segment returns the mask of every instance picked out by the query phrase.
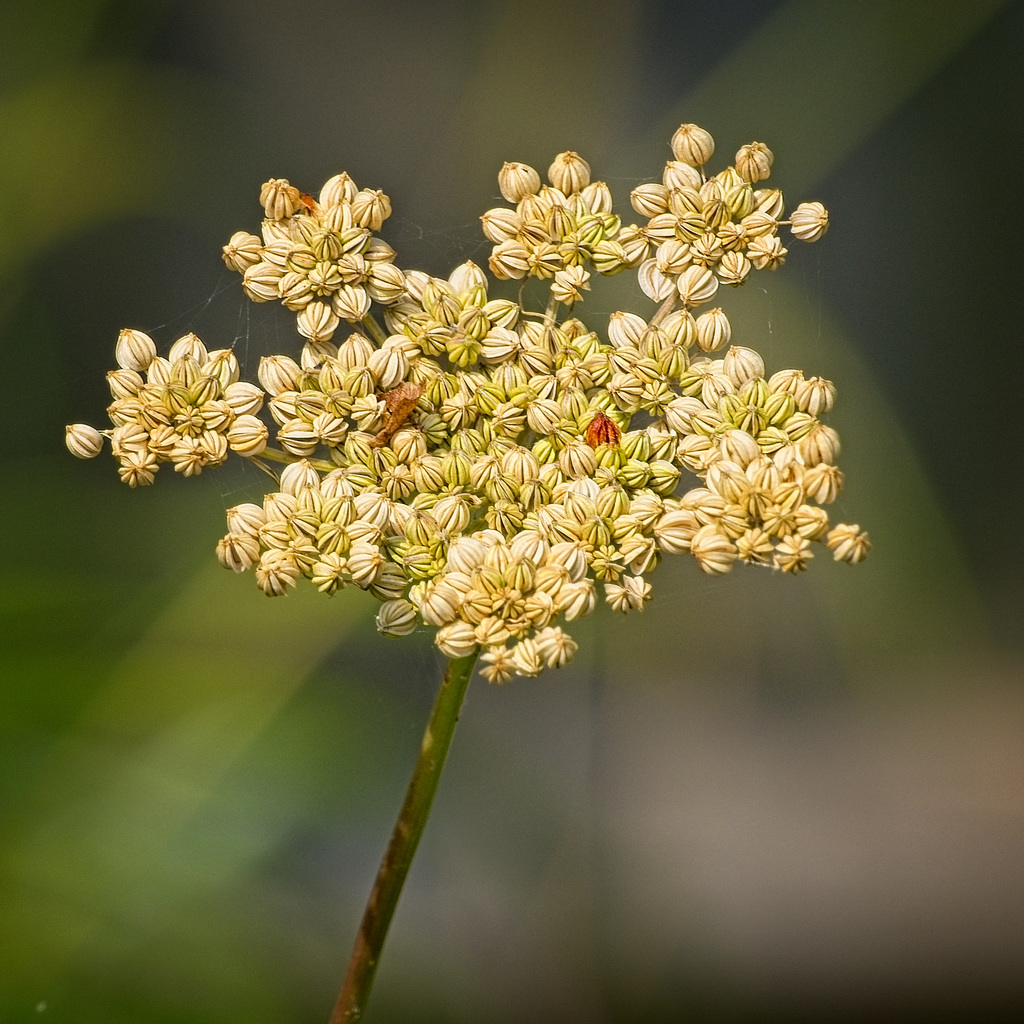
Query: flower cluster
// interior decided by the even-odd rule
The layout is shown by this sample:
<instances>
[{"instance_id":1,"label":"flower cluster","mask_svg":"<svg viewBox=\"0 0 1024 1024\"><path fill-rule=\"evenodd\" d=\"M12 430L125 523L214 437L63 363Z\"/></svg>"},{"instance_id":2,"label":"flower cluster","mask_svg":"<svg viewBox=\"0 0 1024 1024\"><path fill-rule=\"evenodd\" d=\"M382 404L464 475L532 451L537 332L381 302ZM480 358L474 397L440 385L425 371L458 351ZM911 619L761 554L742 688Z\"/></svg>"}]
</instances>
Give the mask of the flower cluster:
<instances>
[{"instance_id":1,"label":"flower cluster","mask_svg":"<svg viewBox=\"0 0 1024 1024\"><path fill-rule=\"evenodd\" d=\"M484 234L495 244L488 263L498 280L530 278L551 279L551 293L554 299L571 307L591 285L588 265L604 275L613 274L635 264L646 252L646 245L635 234L629 251L618 238L622 221L612 213L612 195L605 182L590 182L590 165L575 152L565 152L556 157L548 171L549 185L542 186L537 171L523 163L506 163L499 174L499 189L506 200L516 203L516 209L497 208L487 211L481 218Z\"/></svg>"},{"instance_id":2,"label":"flower cluster","mask_svg":"<svg viewBox=\"0 0 1024 1024\"><path fill-rule=\"evenodd\" d=\"M265 212L261 237L245 232L236 232L224 248L226 265L243 274L243 287L248 297L257 302L280 300L286 307L297 312L298 333L313 342L330 340L342 321L357 322L368 316L372 300L384 303L397 300L405 290L404 274L393 264L395 252L374 234L391 214L390 200L382 191L359 189L344 172L325 182L317 201L282 179L273 179L262 186L260 200Z\"/></svg>"},{"instance_id":3,"label":"flower cluster","mask_svg":"<svg viewBox=\"0 0 1024 1024\"><path fill-rule=\"evenodd\" d=\"M114 352L119 368L106 375L113 399L107 410L113 428L105 433L120 464L119 477L132 487L151 484L160 464L169 462L184 476L198 475L204 467L223 464L231 449L243 456L257 455L266 444L268 429L255 414L261 409L264 395L260 389L239 379L239 365L232 350L209 351L193 333L175 341L167 358L159 357L153 339L139 330L122 330ZM85 424L69 426L66 439L71 452L85 459L101 452L104 434Z\"/></svg>"},{"instance_id":4,"label":"flower cluster","mask_svg":"<svg viewBox=\"0 0 1024 1024\"><path fill-rule=\"evenodd\" d=\"M781 191L754 187L755 183L768 179L774 158L767 146L756 142L741 147L733 165L709 179L701 170L714 153L714 139L702 128L689 124L680 126L671 141L675 160L666 163L661 183L648 183L635 188L630 196L634 211L650 219L644 228L632 227L655 252L639 265L639 282L646 295L660 302L676 294L686 309L706 304L715 296L721 282L734 287L744 283L752 269L776 269L784 263L787 251L778 235L779 226L787 223L796 239L816 242L827 230L829 216L820 202L799 205L788 221L783 221L784 201Z\"/></svg>"},{"instance_id":5,"label":"flower cluster","mask_svg":"<svg viewBox=\"0 0 1024 1024\"><path fill-rule=\"evenodd\" d=\"M794 573L806 568L818 542L851 564L868 554L868 539L857 526L831 525L825 508L842 490L837 433L821 420L836 399L831 382L790 369L769 375L756 351L731 344L731 325L721 308L693 315L722 282L740 284L752 268L777 267L786 255L776 232L786 222L796 236L813 241L824 232L828 216L819 204L803 204L783 223L781 193L751 188L767 176L771 153L759 142L741 148L734 167L710 179L702 171L714 145L706 131L686 124L676 134L663 182L634 189L633 206L650 218L646 227L621 227L608 190L574 152L557 157L542 188L538 173L524 164L505 164L498 185L515 210L490 210L483 218L495 278L534 278L549 288L545 311L531 312L523 299L492 298L486 272L467 262L443 279L396 267L392 249L374 236L391 210L384 193L358 189L346 174L330 179L316 201L280 179L263 186L263 239L240 231L223 250L252 299L279 300L299 313L300 357L266 356L257 370L262 389L242 381L231 351L210 352L191 334L175 343L166 359L141 331L122 331L111 381L110 431L68 427L68 445L77 456L92 457L108 436L123 479L133 486L150 483L161 461L190 476L236 452L272 472L279 484L262 501L233 507L217 553L223 565L239 572L251 569L266 594L280 596L304 577L326 594L354 584L379 599L378 630L395 637L429 625L441 650L452 658L482 650L483 674L495 683L563 665L577 648L561 626L591 611L601 597L616 611L642 610L652 594L648 577L665 555L689 553L705 573L726 573L739 561ZM663 304L651 316L615 311L602 337L576 317L558 318L590 286L587 265L604 274L635 267L645 293ZM343 319L353 326L344 341L332 341Z\"/></svg>"}]
</instances>

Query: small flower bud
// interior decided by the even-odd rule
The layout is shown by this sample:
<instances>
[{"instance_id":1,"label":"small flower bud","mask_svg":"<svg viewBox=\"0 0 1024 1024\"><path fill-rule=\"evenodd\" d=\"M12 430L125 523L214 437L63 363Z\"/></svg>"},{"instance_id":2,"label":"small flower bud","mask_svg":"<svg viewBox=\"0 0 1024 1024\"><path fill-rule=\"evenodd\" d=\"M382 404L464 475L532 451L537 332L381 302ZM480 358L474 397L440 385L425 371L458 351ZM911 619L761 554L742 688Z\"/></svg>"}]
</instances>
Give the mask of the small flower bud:
<instances>
[{"instance_id":1,"label":"small flower bud","mask_svg":"<svg viewBox=\"0 0 1024 1024\"><path fill-rule=\"evenodd\" d=\"M723 371L738 387L750 380L762 377L765 371L763 359L754 349L738 346L733 346L727 351L723 360Z\"/></svg>"},{"instance_id":2,"label":"small flower bud","mask_svg":"<svg viewBox=\"0 0 1024 1024\"><path fill-rule=\"evenodd\" d=\"M479 266L471 261L466 261L455 268L449 276L448 283L455 294L465 300L470 300L475 304L484 302L486 298L487 280L486 276Z\"/></svg>"},{"instance_id":3,"label":"small flower bud","mask_svg":"<svg viewBox=\"0 0 1024 1024\"><path fill-rule=\"evenodd\" d=\"M676 281L663 273L658 267L656 259L648 259L641 264L638 271L638 282L641 289L647 297L655 301L661 301L671 295L676 285Z\"/></svg>"},{"instance_id":4,"label":"small flower bud","mask_svg":"<svg viewBox=\"0 0 1024 1024\"><path fill-rule=\"evenodd\" d=\"M257 585L268 596L280 596L286 593L288 589L295 586L301 571L295 559L290 552L280 549L271 549L263 553L255 569Z\"/></svg>"},{"instance_id":5,"label":"small flower bud","mask_svg":"<svg viewBox=\"0 0 1024 1024\"><path fill-rule=\"evenodd\" d=\"M833 553L835 560L844 561L850 564L857 564L867 556L871 548L867 533L861 531L858 525L838 524L827 534L826 545Z\"/></svg>"},{"instance_id":6,"label":"small flower bud","mask_svg":"<svg viewBox=\"0 0 1024 1024\"><path fill-rule=\"evenodd\" d=\"M717 292L719 283L718 279L710 269L697 265L693 265L685 269L676 280L676 285L681 299L685 306L690 307L701 305L711 300Z\"/></svg>"},{"instance_id":7,"label":"small flower bud","mask_svg":"<svg viewBox=\"0 0 1024 1024\"><path fill-rule=\"evenodd\" d=\"M263 244L261 239L257 236L245 231L239 231L234 233L222 250L224 262L231 269L243 274L247 269L260 261Z\"/></svg>"},{"instance_id":8,"label":"small flower bud","mask_svg":"<svg viewBox=\"0 0 1024 1024\"><path fill-rule=\"evenodd\" d=\"M331 339L340 324L340 319L330 306L323 302L309 302L298 315L296 322L296 327L299 334L313 342L320 342Z\"/></svg>"},{"instance_id":9,"label":"small flower bud","mask_svg":"<svg viewBox=\"0 0 1024 1024\"><path fill-rule=\"evenodd\" d=\"M345 171L330 178L322 187L319 198L321 204L325 206L338 205L345 203L351 203L358 191L357 187L351 178Z\"/></svg>"},{"instance_id":10,"label":"small flower bud","mask_svg":"<svg viewBox=\"0 0 1024 1024\"><path fill-rule=\"evenodd\" d=\"M753 196L756 210L768 217L777 221L782 215L784 207L784 198L780 190L774 189L759 189L754 191Z\"/></svg>"},{"instance_id":11,"label":"small flower bud","mask_svg":"<svg viewBox=\"0 0 1024 1024\"><path fill-rule=\"evenodd\" d=\"M380 576L384 562L380 548L375 544L365 540L357 540L353 542L349 553L347 567L353 583L364 589L372 585Z\"/></svg>"},{"instance_id":12,"label":"small flower bud","mask_svg":"<svg viewBox=\"0 0 1024 1024\"><path fill-rule=\"evenodd\" d=\"M503 646L495 646L487 650L480 659L488 666L480 670L481 675L491 684L500 685L509 682L515 674L515 665L512 659L511 652Z\"/></svg>"},{"instance_id":13,"label":"small flower bud","mask_svg":"<svg viewBox=\"0 0 1024 1024\"><path fill-rule=\"evenodd\" d=\"M260 547L258 539L254 536L230 533L218 542L216 552L219 561L222 566L238 573L246 571L258 560Z\"/></svg>"},{"instance_id":14,"label":"small flower bud","mask_svg":"<svg viewBox=\"0 0 1024 1024\"><path fill-rule=\"evenodd\" d=\"M702 314L695 319L697 345L703 352L710 352L715 351L729 344L731 340L731 325L725 312L719 307Z\"/></svg>"},{"instance_id":15,"label":"small flower bud","mask_svg":"<svg viewBox=\"0 0 1024 1024\"><path fill-rule=\"evenodd\" d=\"M283 273L282 269L266 261L262 261L248 267L245 271L243 277L243 289L249 298L257 302L273 301L279 298L279 283Z\"/></svg>"},{"instance_id":16,"label":"small flower bud","mask_svg":"<svg viewBox=\"0 0 1024 1024\"><path fill-rule=\"evenodd\" d=\"M592 215L599 215L610 214L614 205L611 190L605 182L598 181L589 183L580 190L580 197L584 209L589 210ZM609 220L605 217L603 223L608 234L613 234L619 223L617 219ZM614 224L614 228L610 227L609 224Z\"/></svg>"},{"instance_id":17,"label":"small flower bud","mask_svg":"<svg viewBox=\"0 0 1024 1024\"><path fill-rule=\"evenodd\" d=\"M480 218L484 236L496 244L515 239L523 227L522 217L514 211L499 207L487 211Z\"/></svg>"},{"instance_id":18,"label":"small flower bud","mask_svg":"<svg viewBox=\"0 0 1024 1024\"><path fill-rule=\"evenodd\" d=\"M272 355L261 358L258 371L258 378L268 394L276 396L288 391L295 391L299 389L302 375L302 371L298 364L288 356L282 355Z\"/></svg>"},{"instance_id":19,"label":"small flower bud","mask_svg":"<svg viewBox=\"0 0 1024 1024\"><path fill-rule=\"evenodd\" d=\"M608 338L612 345L619 348L627 346L638 347L641 340L648 327L647 322L637 314L628 312L617 311L610 314L608 322Z\"/></svg>"},{"instance_id":20,"label":"small flower bud","mask_svg":"<svg viewBox=\"0 0 1024 1024\"><path fill-rule=\"evenodd\" d=\"M174 363L186 358L194 360L200 367L207 362L209 355L206 347L196 335L190 332L175 341L168 354L169 360Z\"/></svg>"},{"instance_id":21,"label":"small flower bud","mask_svg":"<svg viewBox=\"0 0 1024 1024\"><path fill-rule=\"evenodd\" d=\"M775 548L774 565L782 571L794 574L806 570L810 561L813 557L810 542L804 537L797 534L790 534L781 538Z\"/></svg>"},{"instance_id":22,"label":"small flower bud","mask_svg":"<svg viewBox=\"0 0 1024 1024\"><path fill-rule=\"evenodd\" d=\"M797 534L808 540L818 540L825 534L829 526L828 516L824 508L803 504L796 509L793 516L794 527Z\"/></svg>"},{"instance_id":23,"label":"small flower bud","mask_svg":"<svg viewBox=\"0 0 1024 1024\"><path fill-rule=\"evenodd\" d=\"M392 212L389 198L383 191L363 189L358 192L351 202L352 217L355 224L371 231L379 231Z\"/></svg>"},{"instance_id":24,"label":"small flower bud","mask_svg":"<svg viewBox=\"0 0 1024 1024\"><path fill-rule=\"evenodd\" d=\"M551 287L551 294L558 301L571 306L582 298L584 291L590 290L590 275L582 266L574 265L559 271L554 275Z\"/></svg>"},{"instance_id":25,"label":"small flower bud","mask_svg":"<svg viewBox=\"0 0 1024 1024\"><path fill-rule=\"evenodd\" d=\"M690 548L691 552L704 572L713 575L723 574L730 571L738 553L734 544L712 523L700 528L691 539Z\"/></svg>"},{"instance_id":26,"label":"small flower bud","mask_svg":"<svg viewBox=\"0 0 1024 1024\"><path fill-rule=\"evenodd\" d=\"M665 185L658 183L647 183L639 186L632 191L630 197L632 207L640 215L649 219L657 215L668 213L669 190Z\"/></svg>"},{"instance_id":27,"label":"small flower bud","mask_svg":"<svg viewBox=\"0 0 1024 1024\"><path fill-rule=\"evenodd\" d=\"M652 589L650 584L645 581L641 576L623 576L621 584L605 583L606 601L613 610L625 613L636 610L642 610L645 604L649 601Z\"/></svg>"},{"instance_id":28,"label":"small flower bud","mask_svg":"<svg viewBox=\"0 0 1024 1024\"><path fill-rule=\"evenodd\" d=\"M753 192L749 183L740 180L730 185L725 188L723 197L725 204L733 218L740 220L750 214L754 208Z\"/></svg>"},{"instance_id":29,"label":"small flower bud","mask_svg":"<svg viewBox=\"0 0 1024 1024\"><path fill-rule=\"evenodd\" d=\"M726 429L721 436L720 443L724 459L745 468L760 456L760 449L754 437L745 431L736 429Z\"/></svg>"},{"instance_id":30,"label":"small flower bud","mask_svg":"<svg viewBox=\"0 0 1024 1024\"><path fill-rule=\"evenodd\" d=\"M376 628L383 635L395 637L411 634L418 624L418 619L415 608L408 600L398 599L383 602L376 616Z\"/></svg>"},{"instance_id":31,"label":"small flower bud","mask_svg":"<svg viewBox=\"0 0 1024 1024\"><path fill-rule=\"evenodd\" d=\"M530 267L530 251L520 242L510 239L502 242L495 246L489 259L489 266L494 274L499 280L520 279L526 275Z\"/></svg>"},{"instance_id":32,"label":"small flower bud","mask_svg":"<svg viewBox=\"0 0 1024 1024\"><path fill-rule=\"evenodd\" d=\"M822 504L832 503L842 491L844 479L842 472L835 466L825 462L821 462L816 465L806 468L800 478L800 483L806 493L808 498Z\"/></svg>"},{"instance_id":33,"label":"small flower bud","mask_svg":"<svg viewBox=\"0 0 1024 1024\"><path fill-rule=\"evenodd\" d=\"M450 536L461 534L469 523L471 512L463 495L443 495L434 506L431 513L441 531Z\"/></svg>"},{"instance_id":34,"label":"small flower bud","mask_svg":"<svg viewBox=\"0 0 1024 1024\"><path fill-rule=\"evenodd\" d=\"M141 375L133 370L121 369L107 372L106 378L112 397L116 400L129 399L137 397L144 385Z\"/></svg>"},{"instance_id":35,"label":"small flower bud","mask_svg":"<svg viewBox=\"0 0 1024 1024\"><path fill-rule=\"evenodd\" d=\"M124 369L145 373L157 355L157 349L155 344L148 335L140 331L125 328L121 330L115 348L115 357L118 365Z\"/></svg>"},{"instance_id":36,"label":"small flower bud","mask_svg":"<svg viewBox=\"0 0 1024 1024\"><path fill-rule=\"evenodd\" d=\"M806 466L810 467L822 463L833 464L840 451L840 443L838 434L834 429L817 421L808 432L797 441L798 450Z\"/></svg>"},{"instance_id":37,"label":"small flower bud","mask_svg":"<svg viewBox=\"0 0 1024 1024\"><path fill-rule=\"evenodd\" d=\"M263 422L253 415L241 415L236 418L226 435L228 443L232 450L244 457L250 457L258 455L265 449L268 437L268 428Z\"/></svg>"},{"instance_id":38,"label":"small flower bud","mask_svg":"<svg viewBox=\"0 0 1024 1024\"><path fill-rule=\"evenodd\" d=\"M689 551L692 539L701 525L692 511L683 509L674 509L663 514L654 526L654 535L660 549L664 554L677 554Z\"/></svg>"},{"instance_id":39,"label":"small flower bud","mask_svg":"<svg viewBox=\"0 0 1024 1024\"><path fill-rule=\"evenodd\" d=\"M562 667L572 661L574 655L578 649L576 642L558 626L552 626L540 630L535 634L534 641L537 652L544 661L547 667L554 668Z\"/></svg>"},{"instance_id":40,"label":"small flower bud","mask_svg":"<svg viewBox=\"0 0 1024 1024\"><path fill-rule=\"evenodd\" d=\"M761 210L756 210L742 219L740 227L745 238L751 240L767 235L774 235L778 227L778 219Z\"/></svg>"},{"instance_id":41,"label":"small flower bud","mask_svg":"<svg viewBox=\"0 0 1024 1024\"><path fill-rule=\"evenodd\" d=\"M260 203L263 205L266 217L271 220L282 220L295 214L301 207L301 193L285 179L272 179L261 186Z\"/></svg>"},{"instance_id":42,"label":"small flower bud","mask_svg":"<svg viewBox=\"0 0 1024 1024\"><path fill-rule=\"evenodd\" d=\"M745 282L752 268L752 263L742 252L725 252L715 271L723 283L735 287Z\"/></svg>"},{"instance_id":43,"label":"small flower bud","mask_svg":"<svg viewBox=\"0 0 1024 1024\"><path fill-rule=\"evenodd\" d=\"M366 288L371 298L383 304L390 304L398 301L405 291L406 285L405 276L401 270L389 261L369 264L369 276L366 284Z\"/></svg>"},{"instance_id":44,"label":"small flower bud","mask_svg":"<svg viewBox=\"0 0 1024 1024\"><path fill-rule=\"evenodd\" d=\"M548 170L548 179L552 185L566 196L579 191L590 183L590 165L575 152L569 151L558 155Z\"/></svg>"},{"instance_id":45,"label":"small flower bud","mask_svg":"<svg viewBox=\"0 0 1024 1024\"><path fill-rule=\"evenodd\" d=\"M658 247L656 254L657 267L666 277L674 277L679 275L694 261L695 251L689 243L683 242L676 238L671 238L661 243Z\"/></svg>"},{"instance_id":46,"label":"small flower bud","mask_svg":"<svg viewBox=\"0 0 1024 1024\"><path fill-rule=\"evenodd\" d=\"M677 160L693 167L701 167L709 161L714 152L714 141L712 136L704 129L694 124L682 124L673 135L671 142L671 147L674 155Z\"/></svg>"},{"instance_id":47,"label":"small flower bud","mask_svg":"<svg viewBox=\"0 0 1024 1024\"><path fill-rule=\"evenodd\" d=\"M829 412L833 407L836 395L836 388L832 382L819 377L813 377L799 382L793 394L797 408L813 416Z\"/></svg>"},{"instance_id":48,"label":"small flower bud","mask_svg":"<svg viewBox=\"0 0 1024 1024\"><path fill-rule=\"evenodd\" d=\"M344 575L347 569L347 559L341 554L335 551L323 552L320 558L314 562L308 572L309 579L320 592L330 595L345 587L346 583Z\"/></svg>"},{"instance_id":49,"label":"small flower bud","mask_svg":"<svg viewBox=\"0 0 1024 1024\"><path fill-rule=\"evenodd\" d=\"M229 533L257 537L260 528L266 523L266 515L262 506L251 503L243 503L226 510L226 517Z\"/></svg>"},{"instance_id":50,"label":"small flower bud","mask_svg":"<svg viewBox=\"0 0 1024 1024\"><path fill-rule=\"evenodd\" d=\"M672 195L678 191L687 189L695 191L702 187L704 180L699 170L694 166L684 161L674 160L666 163L662 176L663 183L670 193L670 209L673 209L672 200ZM692 211L700 207L690 207Z\"/></svg>"},{"instance_id":51,"label":"small flower bud","mask_svg":"<svg viewBox=\"0 0 1024 1024\"><path fill-rule=\"evenodd\" d=\"M517 203L527 195L534 194L541 188L541 181L538 172L532 167L526 164L517 162L505 162L498 174L498 183L501 194L508 202Z\"/></svg>"},{"instance_id":52,"label":"small flower bud","mask_svg":"<svg viewBox=\"0 0 1024 1024\"><path fill-rule=\"evenodd\" d=\"M631 268L637 267L647 258L649 251L649 242L638 226L634 225L621 228L617 241L622 246L625 265Z\"/></svg>"},{"instance_id":53,"label":"small flower bud","mask_svg":"<svg viewBox=\"0 0 1024 1024\"><path fill-rule=\"evenodd\" d=\"M66 426L66 445L69 451L78 458L85 459L93 458L101 453L103 445L103 436L98 430L86 424L79 423Z\"/></svg>"},{"instance_id":54,"label":"small flower bud","mask_svg":"<svg viewBox=\"0 0 1024 1024\"><path fill-rule=\"evenodd\" d=\"M311 456L319 443L319 438L310 425L301 420L288 420L279 430L277 436L279 442L284 449L291 454L301 457Z\"/></svg>"},{"instance_id":55,"label":"small flower bud","mask_svg":"<svg viewBox=\"0 0 1024 1024\"><path fill-rule=\"evenodd\" d=\"M596 461L593 449L583 440L570 442L558 455L558 464L562 471L568 477L575 479L592 476L596 468Z\"/></svg>"},{"instance_id":56,"label":"small flower bud","mask_svg":"<svg viewBox=\"0 0 1024 1024\"><path fill-rule=\"evenodd\" d=\"M774 271L784 264L788 252L777 235L765 235L753 239L747 249L746 253L756 270L768 269Z\"/></svg>"},{"instance_id":57,"label":"small flower bud","mask_svg":"<svg viewBox=\"0 0 1024 1024\"><path fill-rule=\"evenodd\" d=\"M264 393L254 385L248 382L239 381L227 386L224 390L224 400L236 416L257 413L262 406Z\"/></svg>"},{"instance_id":58,"label":"small flower bud","mask_svg":"<svg viewBox=\"0 0 1024 1024\"><path fill-rule=\"evenodd\" d=\"M754 142L743 146L737 153L735 165L739 175L747 182L756 182L767 179L770 175L774 157L771 151L764 143Z\"/></svg>"},{"instance_id":59,"label":"small flower bud","mask_svg":"<svg viewBox=\"0 0 1024 1024\"><path fill-rule=\"evenodd\" d=\"M355 322L363 319L371 309L371 297L363 286L345 284L331 298L331 309L341 318L350 322Z\"/></svg>"},{"instance_id":60,"label":"small flower bud","mask_svg":"<svg viewBox=\"0 0 1024 1024\"><path fill-rule=\"evenodd\" d=\"M469 656L477 650L478 645L473 625L466 622L456 621L440 627L435 637L435 645L446 655L450 658L460 658Z\"/></svg>"},{"instance_id":61,"label":"small flower bud","mask_svg":"<svg viewBox=\"0 0 1024 1024\"><path fill-rule=\"evenodd\" d=\"M801 203L792 213L790 217L790 228L794 236L802 241L809 242L817 241L826 233L828 226L828 212L819 201L809 203Z\"/></svg>"}]
</instances>

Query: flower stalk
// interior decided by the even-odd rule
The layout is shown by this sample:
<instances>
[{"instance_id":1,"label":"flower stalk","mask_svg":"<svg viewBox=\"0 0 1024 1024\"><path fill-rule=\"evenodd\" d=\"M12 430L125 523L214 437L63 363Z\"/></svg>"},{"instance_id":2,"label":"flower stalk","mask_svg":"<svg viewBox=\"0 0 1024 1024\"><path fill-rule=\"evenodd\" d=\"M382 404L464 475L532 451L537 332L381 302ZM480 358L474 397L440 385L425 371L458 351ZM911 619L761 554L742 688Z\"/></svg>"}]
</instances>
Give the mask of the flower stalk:
<instances>
[{"instance_id":1,"label":"flower stalk","mask_svg":"<svg viewBox=\"0 0 1024 1024\"><path fill-rule=\"evenodd\" d=\"M380 865L357 935L345 980L330 1018L330 1024L352 1024L361 1019L372 985L386 936L418 844L426 824L469 681L477 659L477 652L467 656L450 660L440 686L422 741L415 767L386 851Z\"/></svg>"}]
</instances>

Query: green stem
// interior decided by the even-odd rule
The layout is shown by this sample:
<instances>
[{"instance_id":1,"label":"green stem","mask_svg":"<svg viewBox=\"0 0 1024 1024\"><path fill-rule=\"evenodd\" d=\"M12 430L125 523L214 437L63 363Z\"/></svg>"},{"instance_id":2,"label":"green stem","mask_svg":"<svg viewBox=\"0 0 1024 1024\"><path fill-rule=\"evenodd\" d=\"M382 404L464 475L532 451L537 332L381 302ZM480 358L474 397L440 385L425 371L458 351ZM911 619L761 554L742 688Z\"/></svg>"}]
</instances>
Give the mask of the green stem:
<instances>
[{"instance_id":1,"label":"green stem","mask_svg":"<svg viewBox=\"0 0 1024 1024\"><path fill-rule=\"evenodd\" d=\"M388 335L378 323L372 314L368 313L361 321L373 338L379 344L383 344L386 340Z\"/></svg>"},{"instance_id":2,"label":"green stem","mask_svg":"<svg viewBox=\"0 0 1024 1024\"><path fill-rule=\"evenodd\" d=\"M477 659L476 654L450 660L435 701L405 798L375 880L356 939L345 980L328 1024L353 1024L360 1019L365 1008L388 929L400 896L405 879L427 820L468 684Z\"/></svg>"}]
</instances>

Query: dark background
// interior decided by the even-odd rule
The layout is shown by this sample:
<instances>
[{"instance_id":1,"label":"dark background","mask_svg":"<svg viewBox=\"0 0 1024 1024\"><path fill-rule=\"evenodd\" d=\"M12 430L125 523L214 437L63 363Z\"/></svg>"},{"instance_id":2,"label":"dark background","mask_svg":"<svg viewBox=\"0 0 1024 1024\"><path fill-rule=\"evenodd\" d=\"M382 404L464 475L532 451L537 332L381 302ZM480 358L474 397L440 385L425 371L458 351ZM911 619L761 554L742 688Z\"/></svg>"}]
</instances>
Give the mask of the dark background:
<instances>
[{"instance_id":1,"label":"dark background","mask_svg":"<svg viewBox=\"0 0 1024 1024\"><path fill-rule=\"evenodd\" d=\"M248 358L296 347L289 318L246 302L218 252L233 230L258 228L260 182L281 175L310 192L338 169L391 195L395 211L384 232L405 265L444 275L464 259L487 259L477 217L498 200L494 173L507 158L545 168L558 150L579 150L624 206L630 188L658 177L675 126L696 120L717 137L716 169L747 140L768 142L788 205L819 198L832 213L828 237L724 299L739 343L837 381L846 488L833 517L869 528L876 550L856 569L818 561L798 580L748 569L711 581L688 560L668 560L652 578L655 600L640 618L598 613L571 629L582 647L573 667L496 689L474 681L434 812L380 968L368 1023L552 1020L586 1023L695 1020L1019 1019L1024 1009L1024 761L1021 338L1024 3L1012 2L463 2L11 0L0 6L0 461L0 1020L111 1024L253 1024L326 1020L441 670L427 635L387 642L372 630L373 601L347 592L327 601L308 588L274 602L215 564L225 507L261 495L264 481L244 465L129 493L108 461L78 463L62 447L65 422L102 422L114 341L122 325L149 330L163 347L188 330ZM636 287L618 277L582 307L594 325L615 308L647 309Z\"/></svg>"}]
</instances>

